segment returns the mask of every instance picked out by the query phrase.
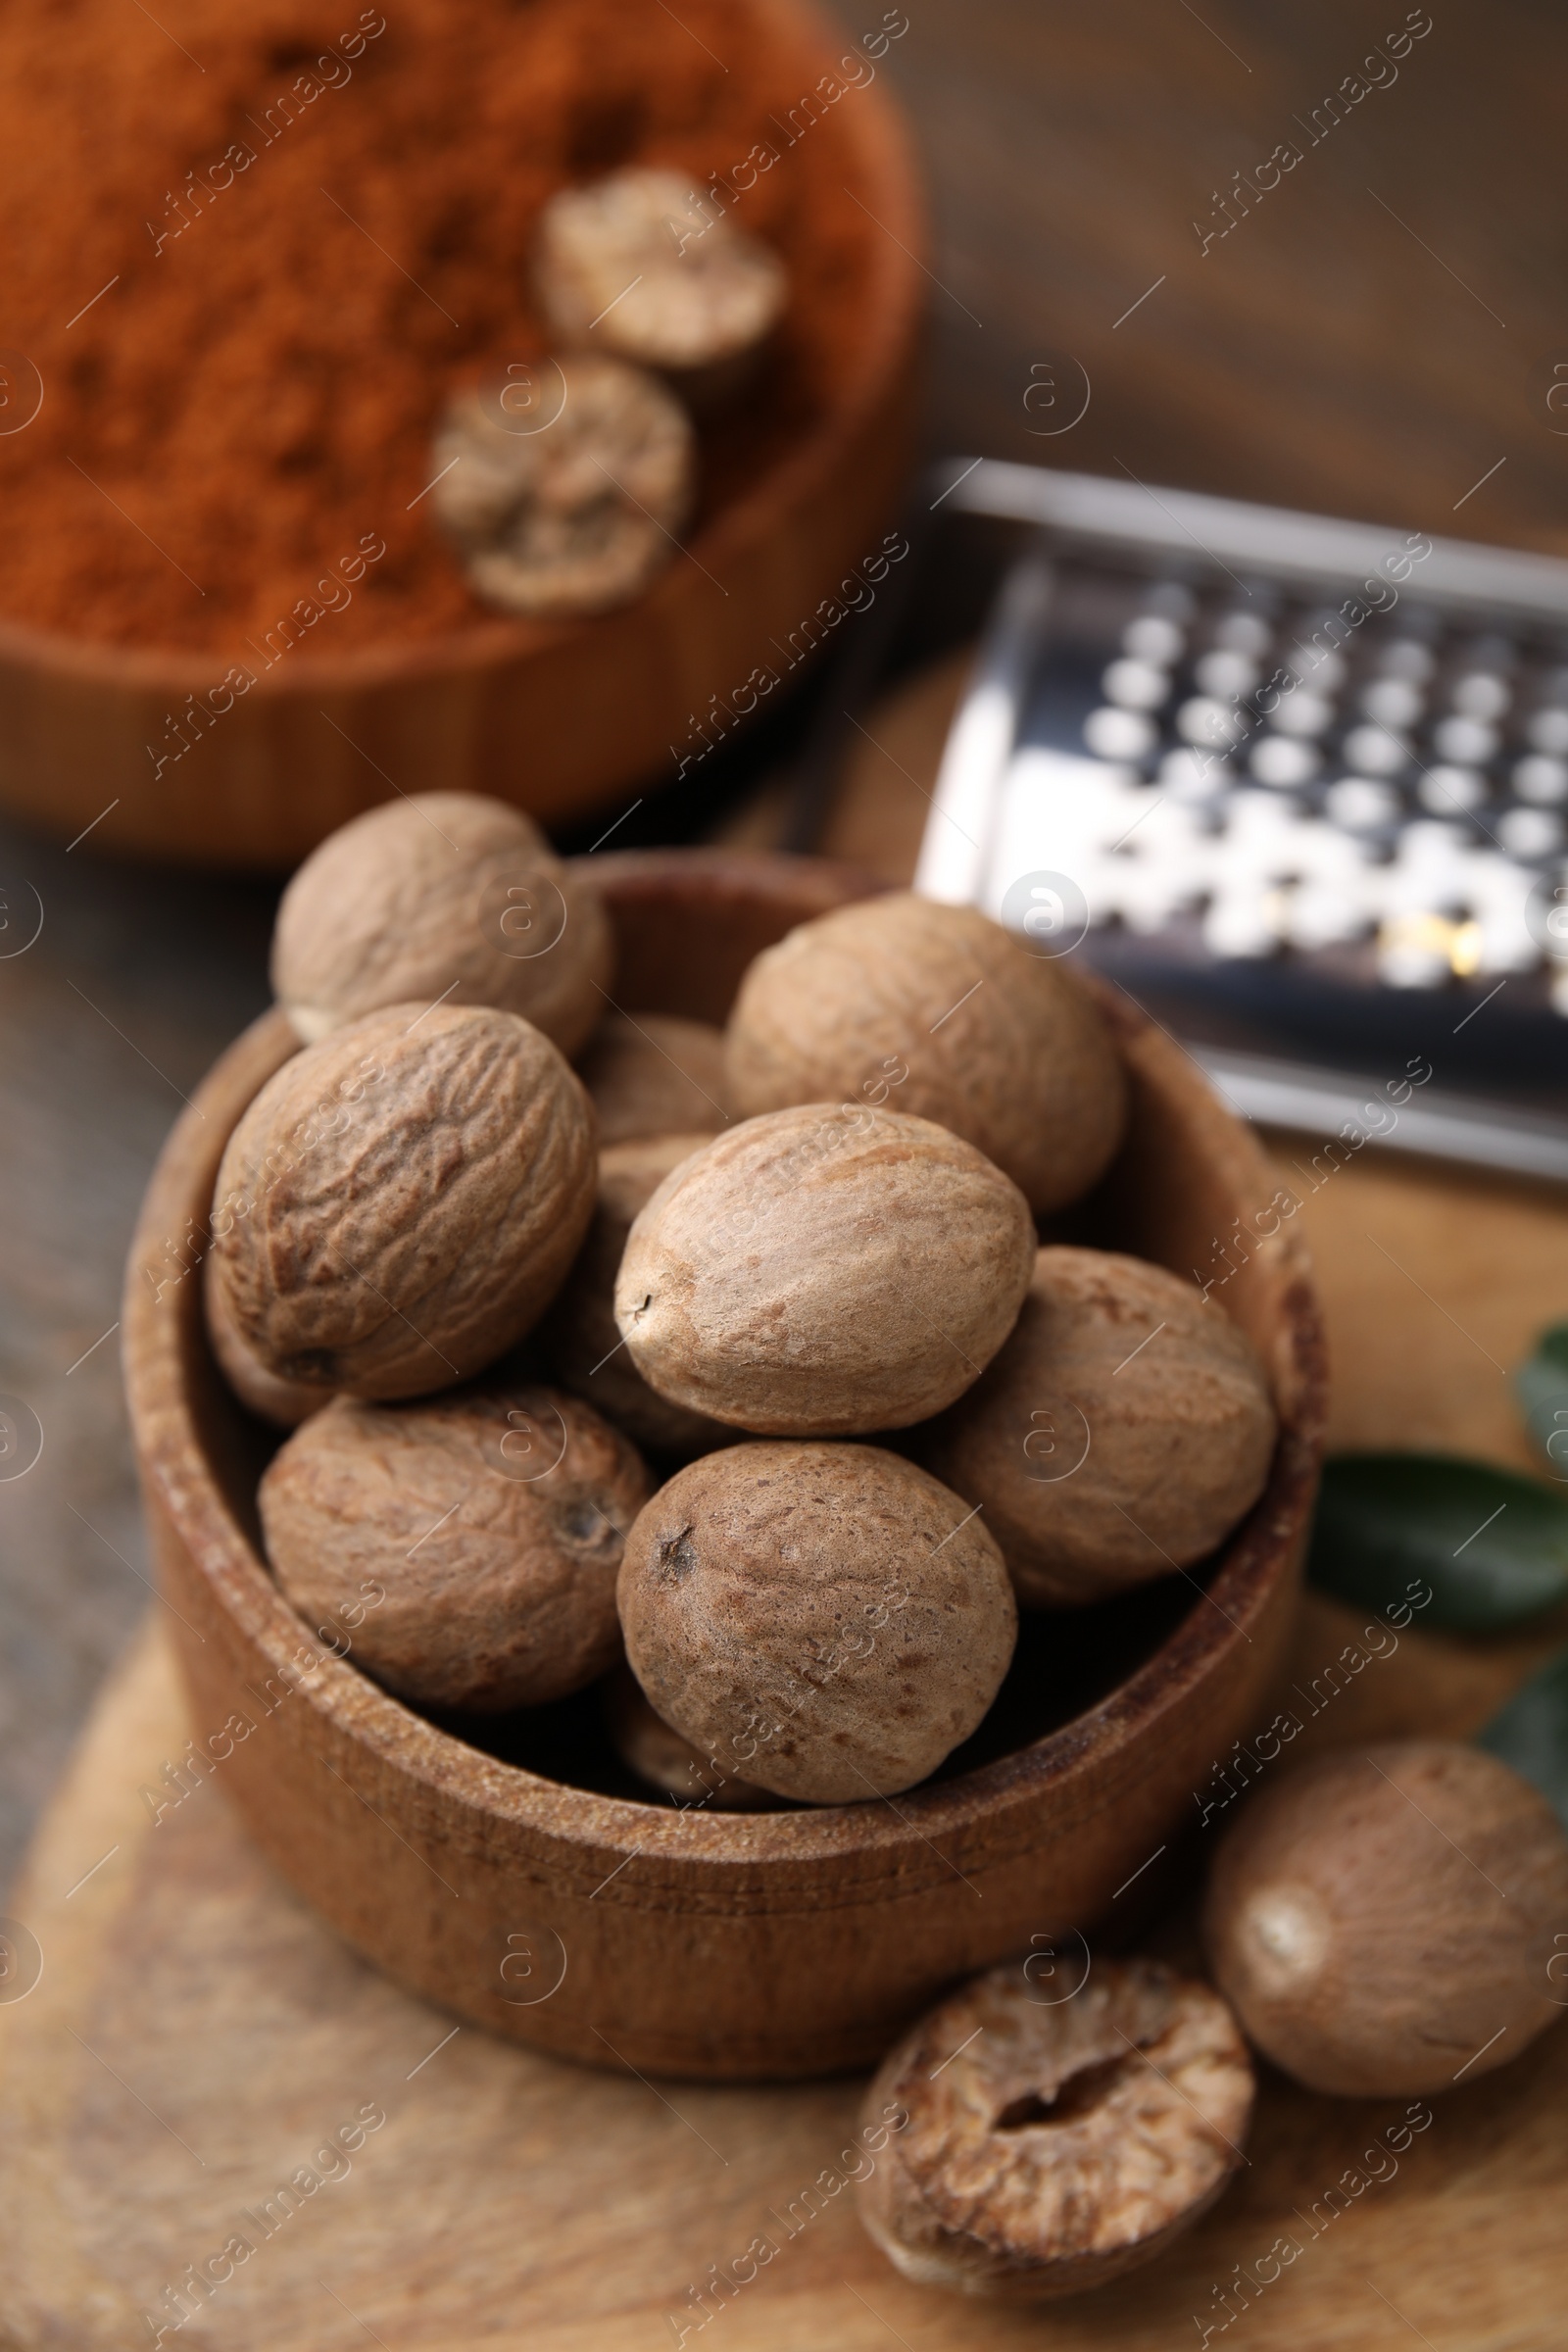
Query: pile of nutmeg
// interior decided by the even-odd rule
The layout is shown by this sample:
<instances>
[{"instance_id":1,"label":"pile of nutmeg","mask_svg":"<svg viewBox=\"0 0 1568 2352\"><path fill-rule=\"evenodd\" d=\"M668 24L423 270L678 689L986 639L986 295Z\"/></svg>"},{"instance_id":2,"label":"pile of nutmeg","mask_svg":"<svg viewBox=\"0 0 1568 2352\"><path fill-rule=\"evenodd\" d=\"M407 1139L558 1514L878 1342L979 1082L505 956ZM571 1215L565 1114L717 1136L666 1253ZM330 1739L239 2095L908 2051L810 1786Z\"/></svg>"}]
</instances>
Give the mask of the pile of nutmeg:
<instances>
[{"instance_id":1,"label":"pile of nutmeg","mask_svg":"<svg viewBox=\"0 0 1568 2352\"><path fill-rule=\"evenodd\" d=\"M603 1686L608 1735L653 1801L749 1808L887 1798L929 1777L981 1724L1013 1658L1019 1608L1066 1612L1205 1560L1263 1492L1277 1431L1265 1373L1246 1336L1191 1284L1131 1255L1038 1243L1036 1222L1082 1198L1119 1150L1128 1085L1109 1025L1069 973L974 910L897 894L843 906L792 931L746 971L725 1032L617 1004L606 908L521 814L475 796L428 794L389 803L332 835L288 886L274 935L274 988L302 1043L238 1120L218 1174L204 1279L215 1353L252 1410L292 1430L261 1481L260 1516L277 1584L308 1621L352 1623L356 1663L411 1705L476 1719ZM1319 1760L1254 1798L1219 1845L1204 1930L1218 1992L1152 1960L1097 1962L1066 1997L1012 1965L937 2009L886 2062L871 2101L893 2135L862 2199L868 2228L908 2276L990 2293L1042 2296L1095 2284L1157 2251L1215 2197L1240 2162L1254 2082L1246 2034L1303 2082L1335 2092L1423 2093L1505 2061L1556 2014L1551 1929L1568 1929L1568 1844L1544 1799L1478 1750L1430 1741Z\"/></svg>"},{"instance_id":2,"label":"pile of nutmeg","mask_svg":"<svg viewBox=\"0 0 1568 2352\"><path fill-rule=\"evenodd\" d=\"M799 928L750 966L726 1033L612 1004L612 940L602 904L518 812L462 794L394 801L333 835L284 895L273 948L276 994L304 1042L240 1118L219 1173L205 1281L213 1342L234 1387L259 1412L298 1427L265 1475L260 1511L281 1589L313 1620L341 1612L371 1574L387 1594L358 1630L358 1662L412 1704L488 1714L565 1696L628 1660L614 1724L626 1760L656 1786L716 1806L883 1797L923 1781L986 1715L1014 1652L1018 1607L1068 1608L1201 1560L1258 1496L1276 1432L1264 1375L1246 1337L1189 1284L1140 1259L1037 1243L1035 1222L1092 1186L1118 1148L1126 1115L1125 1074L1104 1018L1064 971L975 911L897 895L846 906Z\"/></svg>"}]
</instances>

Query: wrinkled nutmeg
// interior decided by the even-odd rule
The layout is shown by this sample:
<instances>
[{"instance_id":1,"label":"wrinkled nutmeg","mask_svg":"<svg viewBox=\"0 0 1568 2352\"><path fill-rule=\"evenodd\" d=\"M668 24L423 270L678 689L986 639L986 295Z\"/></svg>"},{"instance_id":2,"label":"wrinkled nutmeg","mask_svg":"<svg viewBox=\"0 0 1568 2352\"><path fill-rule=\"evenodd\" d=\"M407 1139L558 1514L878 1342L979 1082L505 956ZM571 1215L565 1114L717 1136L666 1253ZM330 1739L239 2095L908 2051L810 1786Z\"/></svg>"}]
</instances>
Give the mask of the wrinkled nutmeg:
<instances>
[{"instance_id":1,"label":"wrinkled nutmeg","mask_svg":"<svg viewBox=\"0 0 1568 2352\"><path fill-rule=\"evenodd\" d=\"M547 1389L496 1385L399 1407L338 1398L288 1439L262 1479L259 1500L269 1557L283 1592L309 1623L324 1617L353 1625L352 1654L366 1672L414 1704L487 1714L566 1696L604 1674L620 1653L614 1592L624 1537L652 1483L634 1448L578 1400ZM366 1604L368 1588L384 1596Z\"/></svg>"},{"instance_id":2,"label":"wrinkled nutmeg","mask_svg":"<svg viewBox=\"0 0 1568 2352\"><path fill-rule=\"evenodd\" d=\"M1015 2303L1051 2299L1097 2287L1157 2255L1214 2201L1240 2164L1255 2087L1250 2057L1226 2003L1205 1985L1142 1959L1096 1962L1078 1993L1048 2004L1017 1963L991 1971L932 2011L884 2061L867 2095L864 2114L876 2124L891 2115L895 2126L875 2170L857 2185L861 2219L874 2241L906 2278Z\"/></svg>"},{"instance_id":3,"label":"wrinkled nutmeg","mask_svg":"<svg viewBox=\"0 0 1568 2352\"><path fill-rule=\"evenodd\" d=\"M719 1765L780 1794L819 1803L851 1802L906 1788L928 1776L977 1727L999 1690L1016 1642L1016 1609L1000 1552L975 1516L916 1465L870 1446L749 1444L706 1455L678 1473L646 1506L630 1530L617 1592L628 1661L657 1714Z\"/></svg>"},{"instance_id":4,"label":"wrinkled nutmeg","mask_svg":"<svg viewBox=\"0 0 1568 2352\"><path fill-rule=\"evenodd\" d=\"M1218 1848L1210 1874L1203 1924L1210 1965L1254 2044L1310 2089L1359 2098L1435 2092L1507 2063L1562 2012L1559 1958L1568 1930L1568 1842L1546 1798L1498 1760L1469 1745L1431 1739L1335 1752L1304 1764L1251 1797Z\"/></svg>"},{"instance_id":5,"label":"wrinkled nutmeg","mask_svg":"<svg viewBox=\"0 0 1568 2352\"><path fill-rule=\"evenodd\" d=\"M657 1716L629 1670L622 1668L606 1678L603 1702L607 1730L617 1754L632 1773L684 1809L711 1811L783 1810L783 1800L715 1763Z\"/></svg>"},{"instance_id":6,"label":"wrinkled nutmeg","mask_svg":"<svg viewBox=\"0 0 1568 2352\"><path fill-rule=\"evenodd\" d=\"M616 1321L636 1369L662 1396L740 1428L775 1436L834 1436L905 1427L951 1404L998 1350L1014 1320L1033 1267L1034 1229L1018 1189L967 1143L924 1118L821 1102L752 1119L725 1132L665 1178L633 1222L614 1294Z\"/></svg>"},{"instance_id":7,"label":"wrinkled nutmeg","mask_svg":"<svg viewBox=\"0 0 1568 2352\"><path fill-rule=\"evenodd\" d=\"M214 1276L211 1257L203 1267L203 1301L208 1334L215 1357L230 1389L250 1412L279 1428L293 1429L320 1408L325 1399L320 1384L289 1381L268 1371L241 1339L234 1326L225 1289Z\"/></svg>"},{"instance_id":8,"label":"wrinkled nutmeg","mask_svg":"<svg viewBox=\"0 0 1568 2352\"><path fill-rule=\"evenodd\" d=\"M477 1372L531 1329L562 1283L593 1210L593 1114L581 1087L554 1046L522 1018L487 1008L413 1004L373 1013L296 1054L267 1083L239 1120L221 1159L215 1194L208 1278L218 1296L215 1309L266 1373L283 1381L368 1397L402 1397L445 1387Z\"/></svg>"},{"instance_id":9,"label":"wrinkled nutmeg","mask_svg":"<svg viewBox=\"0 0 1568 2352\"><path fill-rule=\"evenodd\" d=\"M541 1333L555 1375L563 1385L586 1398L644 1448L668 1457L683 1458L734 1442L733 1428L656 1393L641 1376L617 1331L613 1306L614 1288L631 1225L642 1207L670 1171L707 1145L705 1134L671 1134L612 1145L600 1153L595 1212L582 1248Z\"/></svg>"},{"instance_id":10,"label":"wrinkled nutmeg","mask_svg":"<svg viewBox=\"0 0 1568 2352\"><path fill-rule=\"evenodd\" d=\"M563 190L547 203L540 218L535 262L537 290L552 327L568 342L598 348L666 375L701 407L737 390L783 313L789 287L778 254L718 212L715 199L699 200L691 180L675 171L634 167L585 186Z\"/></svg>"},{"instance_id":11,"label":"wrinkled nutmeg","mask_svg":"<svg viewBox=\"0 0 1568 2352\"><path fill-rule=\"evenodd\" d=\"M609 919L596 890L555 857L531 818L496 801L468 793L424 793L387 802L338 829L306 859L282 895L273 938L271 971L274 992L304 1042L313 1044L345 1021L394 1003L490 1004L524 1016L570 1057L598 1022L612 977L612 950Z\"/></svg>"},{"instance_id":12,"label":"wrinkled nutmeg","mask_svg":"<svg viewBox=\"0 0 1568 2352\"><path fill-rule=\"evenodd\" d=\"M1272 1455L1277 1424L1261 1363L1247 1337L1188 1282L1141 1258L1085 1249L1053 1246L1039 1250L1028 1295L1011 1335L978 1382L919 1439L919 1458L967 1501L982 1505L1025 1606L1077 1606L1190 1565L1212 1551L1261 1494Z\"/></svg>"},{"instance_id":13,"label":"wrinkled nutmeg","mask_svg":"<svg viewBox=\"0 0 1568 2352\"><path fill-rule=\"evenodd\" d=\"M694 502L696 463L693 429L681 406L657 378L614 359L583 354L548 365L560 381L546 393L544 422L533 405L514 416L492 389L455 395L434 437L432 503L461 554L468 582L479 597L509 612L541 619L606 612L634 599L672 559Z\"/></svg>"},{"instance_id":14,"label":"wrinkled nutmeg","mask_svg":"<svg viewBox=\"0 0 1568 2352\"><path fill-rule=\"evenodd\" d=\"M635 1016L612 1012L598 1025L578 1062L579 1074L595 1105L602 1148L639 1139L683 1134L699 1137L718 1133L729 1121L724 1100L722 1032L707 1024L670 1015L639 1011Z\"/></svg>"},{"instance_id":15,"label":"wrinkled nutmeg","mask_svg":"<svg viewBox=\"0 0 1568 2352\"><path fill-rule=\"evenodd\" d=\"M1104 1170L1121 1140L1127 1109L1126 1080L1113 1038L1101 1012L1058 962L1032 955L1009 931L972 908L894 893L838 908L799 927L755 959L743 980L726 1034L726 1066L732 1104L741 1117L817 1100L883 1104L941 1123L971 1143L1013 1179L1037 1213L1058 1209L1084 1193Z\"/></svg>"}]
</instances>

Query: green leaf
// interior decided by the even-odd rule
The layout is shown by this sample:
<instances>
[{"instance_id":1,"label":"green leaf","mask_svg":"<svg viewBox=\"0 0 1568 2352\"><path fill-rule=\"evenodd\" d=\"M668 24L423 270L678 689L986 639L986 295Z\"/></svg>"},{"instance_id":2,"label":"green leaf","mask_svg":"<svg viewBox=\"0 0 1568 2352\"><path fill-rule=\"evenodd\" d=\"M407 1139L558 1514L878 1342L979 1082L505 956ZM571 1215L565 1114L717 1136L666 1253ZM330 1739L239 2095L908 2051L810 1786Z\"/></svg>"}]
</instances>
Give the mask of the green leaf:
<instances>
[{"instance_id":1,"label":"green leaf","mask_svg":"<svg viewBox=\"0 0 1568 2352\"><path fill-rule=\"evenodd\" d=\"M1478 1742L1533 1784L1547 1797L1568 1829L1568 1652L1564 1650L1526 1684L1478 1735Z\"/></svg>"},{"instance_id":2,"label":"green leaf","mask_svg":"<svg viewBox=\"0 0 1568 2352\"><path fill-rule=\"evenodd\" d=\"M1557 1477L1568 1485L1568 1321L1551 1326L1540 1335L1534 1355L1514 1373L1516 1391L1532 1435Z\"/></svg>"},{"instance_id":3,"label":"green leaf","mask_svg":"<svg viewBox=\"0 0 1568 2352\"><path fill-rule=\"evenodd\" d=\"M1401 1605L1407 1623L1412 1598L1424 1626L1478 1631L1507 1626L1568 1597L1568 1488L1560 1489L1491 1464L1451 1455L1391 1452L1341 1455L1326 1463L1307 1565L1313 1583L1344 1599L1385 1614Z\"/></svg>"}]
</instances>

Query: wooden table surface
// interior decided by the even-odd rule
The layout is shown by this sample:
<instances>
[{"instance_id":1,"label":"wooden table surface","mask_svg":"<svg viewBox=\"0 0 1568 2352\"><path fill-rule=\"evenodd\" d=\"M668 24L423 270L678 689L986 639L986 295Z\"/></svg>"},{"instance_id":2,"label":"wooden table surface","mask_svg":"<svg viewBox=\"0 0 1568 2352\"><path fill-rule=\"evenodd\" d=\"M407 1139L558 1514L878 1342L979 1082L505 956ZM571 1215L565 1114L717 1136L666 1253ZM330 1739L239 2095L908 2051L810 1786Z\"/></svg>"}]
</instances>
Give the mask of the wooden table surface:
<instances>
[{"instance_id":1,"label":"wooden table surface","mask_svg":"<svg viewBox=\"0 0 1568 2352\"><path fill-rule=\"evenodd\" d=\"M1568 378L1564 210L1553 198L1568 18L1541 0L1455 0L1413 11L1403 1L1319 0L1310 8L1264 7L1244 0L907 0L908 33L890 48L884 69L914 114L934 183L932 442L940 448L1070 466L1505 542L1568 548L1568 394L1548 410L1551 385ZM1220 210L1217 201L1287 144L1299 154L1272 190ZM1035 366L1059 361L1060 406L1024 405ZM1087 371L1092 397L1083 420L1048 439L1041 430L1071 417L1072 362ZM1431 22L1401 59L1389 41L1410 20ZM847 25L873 21L865 0L834 0Z\"/></svg>"}]
</instances>

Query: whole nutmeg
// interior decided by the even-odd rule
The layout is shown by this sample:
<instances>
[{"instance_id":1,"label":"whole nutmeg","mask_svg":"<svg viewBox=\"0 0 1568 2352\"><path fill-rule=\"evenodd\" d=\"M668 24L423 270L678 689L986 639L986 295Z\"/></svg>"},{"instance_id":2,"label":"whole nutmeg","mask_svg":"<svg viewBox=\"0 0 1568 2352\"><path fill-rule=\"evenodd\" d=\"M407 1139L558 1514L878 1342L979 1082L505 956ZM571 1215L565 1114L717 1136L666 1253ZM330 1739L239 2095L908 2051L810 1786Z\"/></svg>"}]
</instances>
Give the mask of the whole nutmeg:
<instances>
[{"instance_id":1,"label":"whole nutmeg","mask_svg":"<svg viewBox=\"0 0 1568 2352\"><path fill-rule=\"evenodd\" d=\"M683 1808L715 1811L784 1810L784 1800L715 1763L657 1716L630 1671L622 1667L606 1678L603 1702L607 1729L615 1751L631 1772Z\"/></svg>"},{"instance_id":2,"label":"whole nutmeg","mask_svg":"<svg viewBox=\"0 0 1568 2352\"><path fill-rule=\"evenodd\" d=\"M595 1105L602 1147L641 1138L678 1134L710 1135L729 1123L724 1099L722 1033L710 1025L676 1016L640 1012L635 1014L610 1013L597 1027L578 1062L579 1074Z\"/></svg>"},{"instance_id":3,"label":"whole nutmeg","mask_svg":"<svg viewBox=\"0 0 1568 2352\"><path fill-rule=\"evenodd\" d=\"M726 1069L733 1107L743 1116L825 1099L884 1104L938 1122L970 1142L1013 1179L1037 1213L1057 1209L1081 1196L1102 1174L1120 1143L1127 1115L1127 1083L1114 1040L1099 1009L1058 962L1033 955L1011 933L973 908L894 893L838 908L801 926L754 959L742 983L726 1033Z\"/></svg>"},{"instance_id":4,"label":"whole nutmeg","mask_svg":"<svg viewBox=\"0 0 1568 2352\"><path fill-rule=\"evenodd\" d=\"M1261 1363L1247 1337L1189 1283L1141 1258L1079 1248L1040 1249L1028 1294L1012 1333L981 1379L920 1439L919 1458L967 1501L983 1505L1025 1606L1077 1606L1187 1566L1210 1553L1256 1499L1266 1482L1277 1422Z\"/></svg>"},{"instance_id":5,"label":"whole nutmeg","mask_svg":"<svg viewBox=\"0 0 1568 2352\"><path fill-rule=\"evenodd\" d=\"M934 2009L886 2058L866 2096L867 2143L880 2129L888 2137L875 2169L857 2184L861 2220L882 2252L911 2280L1010 2302L1048 2300L1097 2287L1156 2256L1215 2200L1241 2163L1255 2086L1249 2053L1228 2007L1209 1987L1148 1960L1096 1961L1076 1995L1054 1999L1016 1963L991 1971Z\"/></svg>"},{"instance_id":6,"label":"whole nutmeg","mask_svg":"<svg viewBox=\"0 0 1568 2352\"><path fill-rule=\"evenodd\" d=\"M1019 1190L973 1148L935 1123L894 1112L816 1103L749 1120L729 1130L667 1175L633 1222L614 1292L615 1320L636 1369L662 1396L725 1423L769 1436L846 1435L907 1426L951 1404L998 1350L1012 1325L1029 1280L1036 1237Z\"/></svg>"},{"instance_id":7,"label":"whole nutmeg","mask_svg":"<svg viewBox=\"0 0 1568 2352\"><path fill-rule=\"evenodd\" d=\"M656 1713L718 1765L780 1794L829 1804L894 1793L925 1778L977 1727L999 1690L1016 1642L1016 1610L1000 1552L975 1516L932 1478L900 1457L866 1446L759 1443L710 1453L679 1472L646 1506L630 1530L617 1592L628 1661Z\"/></svg>"},{"instance_id":8,"label":"whole nutmeg","mask_svg":"<svg viewBox=\"0 0 1568 2352\"><path fill-rule=\"evenodd\" d=\"M488 1008L406 1004L371 1015L293 1056L262 1089L238 1122L221 1159L215 1193L208 1273L216 1317L271 1378L368 1397L402 1397L448 1386L482 1369L533 1326L562 1283L593 1210L593 1115L581 1087L553 1045L520 1017Z\"/></svg>"},{"instance_id":9,"label":"whole nutmeg","mask_svg":"<svg viewBox=\"0 0 1568 2352\"><path fill-rule=\"evenodd\" d=\"M489 1004L522 1015L571 1056L599 1019L612 973L612 947L608 916L596 891L554 856L537 827L521 811L467 793L423 793L379 806L336 830L300 866L280 902L270 956L273 991L305 1043L314 1043L346 1021L393 1004Z\"/></svg>"},{"instance_id":10,"label":"whole nutmeg","mask_svg":"<svg viewBox=\"0 0 1568 2352\"><path fill-rule=\"evenodd\" d=\"M215 1278L211 1257L203 1268L203 1301L208 1334L215 1357L230 1389L250 1412L279 1428L293 1429L318 1409L325 1399L320 1384L289 1381L268 1371L240 1338L232 1322L226 1292Z\"/></svg>"},{"instance_id":11,"label":"whole nutmeg","mask_svg":"<svg viewBox=\"0 0 1568 2352\"><path fill-rule=\"evenodd\" d=\"M682 1459L734 1442L731 1427L657 1393L643 1378L618 1333L613 1308L614 1288L632 1222L664 1178L709 1142L704 1134L669 1134L612 1145L600 1152L595 1211L582 1248L541 1332L556 1379L587 1399L647 1450Z\"/></svg>"},{"instance_id":12,"label":"whole nutmeg","mask_svg":"<svg viewBox=\"0 0 1568 2352\"><path fill-rule=\"evenodd\" d=\"M1386 1743L1318 1757L1252 1797L1216 1851L1207 1888L1202 1928L1213 1972L1257 2048L1298 2081L1318 2091L1360 2097L1433 2093L1507 2063L1561 2013L1562 1989L1550 1973L1568 1935L1568 1840L1546 1799L1500 1761L1467 1744L1432 1740Z\"/></svg>"},{"instance_id":13,"label":"whole nutmeg","mask_svg":"<svg viewBox=\"0 0 1568 2352\"><path fill-rule=\"evenodd\" d=\"M286 1441L262 1480L259 1499L268 1554L283 1593L309 1622L325 1615L352 1626L352 1655L377 1682L417 1705L487 1714L565 1696L600 1677L620 1654L613 1593L626 1531L652 1484L635 1449L580 1401L549 1389L487 1385L413 1405L387 1406L339 1397Z\"/></svg>"}]
</instances>

